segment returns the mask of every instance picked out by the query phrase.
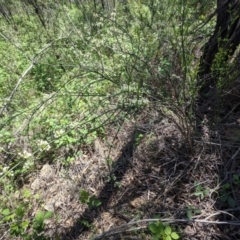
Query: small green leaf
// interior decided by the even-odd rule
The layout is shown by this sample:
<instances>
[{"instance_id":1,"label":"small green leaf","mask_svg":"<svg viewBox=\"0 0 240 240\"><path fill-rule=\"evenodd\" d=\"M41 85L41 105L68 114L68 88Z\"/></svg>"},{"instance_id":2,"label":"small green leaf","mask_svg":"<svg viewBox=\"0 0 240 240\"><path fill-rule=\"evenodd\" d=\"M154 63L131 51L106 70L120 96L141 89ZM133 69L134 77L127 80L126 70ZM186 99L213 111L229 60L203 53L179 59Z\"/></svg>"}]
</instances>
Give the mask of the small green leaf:
<instances>
[{"instance_id":1,"label":"small green leaf","mask_svg":"<svg viewBox=\"0 0 240 240\"><path fill-rule=\"evenodd\" d=\"M153 240L157 240L161 239L161 235L159 234L154 234L153 239Z\"/></svg>"},{"instance_id":2,"label":"small green leaf","mask_svg":"<svg viewBox=\"0 0 240 240\"><path fill-rule=\"evenodd\" d=\"M19 233L19 225L17 223L13 223L12 225L11 223L10 230L11 228L10 232L11 230L11 235L16 235L16 237Z\"/></svg>"},{"instance_id":3,"label":"small green leaf","mask_svg":"<svg viewBox=\"0 0 240 240\"><path fill-rule=\"evenodd\" d=\"M101 205L101 201L96 199L94 202L94 205L97 207Z\"/></svg>"},{"instance_id":4,"label":"small green leaf","mask_svg":"<svg viewBox=\"0 0 240 240\"><path fill-rule=\"evenodd\" d=\"M204 199L204 195L203 192L195 192L194 195L196 196L200 196L200 199L203 200Z\"/></svg>"},{"instance_id":5,"label":"small green leaf","mask_svg":"<svg viewBox=\"0 0 240 240\"><path fill-rule=\"evenodd\" d=\"M154 223L150 223L148 226L148 228L151 232L155 234L159 232L158 226Z\"/></svg>"},{"instance_id":6,"label":"small green leaf","mask_svg":"<svg viewBox=\"0 0 240 240\"><path fill-rule=\"evenodd\" d=\"M204 193L202 192L195 192L194 195L197 196L202 195Z\"/></svg>"},{"instance_id":7,"label":"small green leaf","mask_svg":"<svg viewBox=\"0 0 240 240\"><path fill-rule=\"evenodd\" d=\"M165 237L165 240L172 240L171 235L170 237L169 235Z\"/></svg>"},{"instance_id":8,"label":"small green leaf","mask_svg":"<svg viewBox=\"0 0 240 240\"><path fill-rule=\"evenodd\" d=\"M24 198L28 198L31 197L32 194L30 190L26 189L24 189L23 192L23 196Z\"/></svg>"},{"instance_id":9,"label":"small green leaf","mask_svg":"<svg viewBox=\"0 0 240 240\"><path fill-rule=\"evenodd\" d=\"M164 231L164 226L162 222L158 222L156 223L158 230L159 233L163 233Z\"/></svg>"},{"instance_id":10,"label":"small green leaf","mask_svg":"<svg viewBox=\"0 0 240 240\"><path fill-rule=\"evenodd\" d=\"M239 176L237 174L233 174L233 179L239 181Z\"/></svg>"},{"instance_id":11,"label":"small green leaf","mask_svg":"<svg viewBox=\"0 0 240 240\"><path fill-rule=\"evenodd\" d=\"M169 226L167 226L164 231L166 235L170 235L172 231L171 227Z\"/></svg>"},{"instance_id":12,"label":"small green leaf","mask_svg":"<svg viewBox=\"0 0 240 240\"><path fill-rule=\"evenodd\" d=\"M192 220L192 211L191 210L187 210L187 216L189 220Z\"/></svg>"},{"instance_id":13,"label":"small green leaf","mask_svg":"<svg viewBox=\"0 0 240 240\"><path fill-rule=\"evenodd\" d=\"M80 190L80 196L79 200L83 203L87 203L88 202L89 194L88 192L84 190Z\"/></svg>"},{"instance_id":14,"label":"small green leaf","mask_svg":"<svg viewBox=\"0 0 240 240\"><path fill-rule=\"evenodd\" d=\"M43 222L44 218L44 213L41 211L37 212L37 213L35 217L35 220L38 222Z\"/></svg>"},{"instance_id":15,"label":"small green leaf","mask_svg":"<svg viewBox=\"0 0 240 240\"><path fill-rule=\"evenodd\" d=\"M101 201L97 199L96 198L95 196L91 196L89 199L87 204L88 204L90 208L99 206L100 204L101 206Z\"/></svg>"},{"instance_id":16,"label":"small green leaf","mask_svg":"<svg viewBox=\"0 0 240 240\"><path fill-rule=\"evenodd\" d=\"M23 221L21 225L23 229L25 229L29 226L29 222L30 221L27 220Z\"/></svg>"},{"instance_id":17,"label":"small green leaf","mask_svg":"<svg viewBox=\"0 0 240 240\"><path fill-rule=\"evenodd\" d=\"M230 188L230 184L228 183L227 183L222 186L222 187L226 189Z\"/></svg>"},{"instance_id":18,"label":"small green leaf","mask_svg":"<svg viewBox=\"0 0 240 240\"><path fill-rule=\"evenodd\" d=\"M89 202L87 203L89 208L92 209L94 207L93 202Z\"/></svg>"},{"instance_id":19,"label":"small green leaf","mask_svg":"<svg viewBox=\"0 0 240 240\"><path fill-rule=\"evenodd\" d=\"M180 238L178 234L176 232L172 232L171 235L172 239L179 239Z\"/></svg>"},{"instance_id":20,"label":"small green leaf","mask_svg":"<svg viewBox=\"0 0 240 240\"><path fill-rule=\"evenodd\" d=\"M18 207L15 211L16 215L20 218L22 218L24 214L25 211L24 210L22 207Z\"/></svg>"},{"instance_id":21,"label":"small green leaf","mask_svg":"<svg viewBox=\"0 0 240 240\"><path fill-rule=\"evenodd\" d=\"M235 200L230 196L228 198L228 203L230 207L234 208L236 205L237 204Z\"/></svg>"},{"instance_id":22,"label":"small green leaf","mask_svg":"<svg viewBox=\"0 0 240 240\"><path fill-rule=\"evenodd\" d=\"M5 221L14 220L15 216L14 212L13 214L12 214L5 216L3 220Z\"/></svg>"},{"instance_id":23,"label":"small green leaf","mask_svg":"<svg viewBox=\"0 0 240 240\"><path fill-rule=\"evenodd\" d=\"M93 197L92 195L89 199L88 204L90 208L94 207L95 199L94 195Z\"/></svg>"},{"instance_id":24,"label":"small green leaf","mask_svg":"<svg viewBox=\"0 0 240 240\"><path fill-rule=\"evenodd\" d=\"M205 196L208 196L210 191L210 189L208 188L203 191L203 192Z\"/></svg>"},{"instance_id":25,"label":"small green leaf","mask_svg":"<svg viewBox=\"0 0 240 240\"><path fill-rule=\"evenodd\" d=\"M226 202L228 199L228 195L226 194L220 197L221 202Z\"/></svg>"},{"instance_id":26,"label":"small green leaf","mask_svg":"<svg viewBox=\"0 0 240 240\"><path fill-rule=\"evenodd\" d=\"M52 217L53 213L54 212L47 211L44 216L44 219L48 219Z\"/></svg>"},{"instance_id":27,"label":"small green leaf","mask_svg":"<svg viewBox=\"0 0 240 240\"><path fill-rule=\"evenodd\" d=\"M233 175L234 182L232 182L236 185L239 185L240 184L240 180L238 175L234 174Z\"/></svg>"},{"instance_id":28,"label":"small green leaf","mask_svg":"<svg viewBox=\"0 0 240 240\"><path fill-rule=\"evenodd\" d=\"M5 216L10 214L10 210L9 209L5 209L1 212L2 214L3 215Z\"/></svg>"},{"instance_id":29,"label":"small green leaf","mask_svg":"<svg viewBox=\"0 0 240 240\"><path fill-rule=\"evenodd\" d=\"M196 188L196 191L202 191L203 187L200 185L199 184Z\"/></svg>"},{"instance_id":30,"label":"small green leaf","mask_svg":"<svg viewBox=\"0 0 240 240\"><path fill-rule=\"evenodd\" d=\"M195 208L194 213L199 214L201 213L201 210L200 209L196 209Z\"/></svg>"}]
</instances>

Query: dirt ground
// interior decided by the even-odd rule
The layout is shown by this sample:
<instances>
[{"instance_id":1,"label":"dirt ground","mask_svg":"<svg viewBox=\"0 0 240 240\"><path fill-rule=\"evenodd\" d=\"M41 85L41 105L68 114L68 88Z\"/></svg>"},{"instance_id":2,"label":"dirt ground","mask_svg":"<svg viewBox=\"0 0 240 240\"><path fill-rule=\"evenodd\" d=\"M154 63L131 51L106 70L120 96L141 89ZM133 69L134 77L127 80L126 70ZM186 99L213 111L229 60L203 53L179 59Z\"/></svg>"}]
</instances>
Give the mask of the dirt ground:
<instances>
[{"instance_id":1,"label":"dirt ground","mask_svg":"<svg viewBox=\"0 0 240 240\"><path fill-rule=\"evenodd\" d=\"M30 182L29 186L35 194L39 194L42 200L41 204L47 211L53 211L56 217L45 222L47 230L52 239L126 239L154 239L147 227L153 218L170 224L182 239L200 240L205 239L240 239L240 182L234 178L240 175L240 117L238 109L227 116L225 112L225 120L216 124L210 124L210 111L201 113L202 119L196 122L196 129L181 128L176 116L168 117L155 110L146 110L140 114L138 119L125 121L122 125L109 127L107 135L104 139L97 139L92 146L86 148L84 154L73 162L70 167L66 168L59 165L44 165L37 177ZM101 206L91 208L79 200L79 193L82 188L101 201ZM187 131L194 131L195 134L189 142ZM36 210L40 207L36 205Z\"/></svg>"}]
</instances>

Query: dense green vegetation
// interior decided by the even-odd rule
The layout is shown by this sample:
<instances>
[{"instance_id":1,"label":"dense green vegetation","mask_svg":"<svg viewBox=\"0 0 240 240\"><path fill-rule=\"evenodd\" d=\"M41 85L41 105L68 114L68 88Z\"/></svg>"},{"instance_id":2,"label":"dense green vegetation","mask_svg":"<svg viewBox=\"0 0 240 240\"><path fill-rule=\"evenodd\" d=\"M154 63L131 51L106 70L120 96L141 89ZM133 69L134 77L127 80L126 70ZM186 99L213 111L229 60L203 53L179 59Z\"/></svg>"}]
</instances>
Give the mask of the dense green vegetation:
<instances>
[{"instance_id":1,"label":"dense green vegetation","mask_svg":"<svg viewBox=\"0 0 240 240\"><path fill-rule=\"evenodd\" d=\"M1 187L0 206L0 221L2 232L9 231L7 236L16 237L23 239L47 239L47 236L38 234L44 232L44 220L50 218L53 213L41 209L34 217L29 217L32 207L32 192L24 187L31 177L45 164L58 164L67 169L74 159L82 155L87 147L92 146L96 139L105 139L108 127L120 128L125 121L137 119L145 109L151 109L168 118L177 125L190 152L194 154L195 120L195 107L200 87L197 83L199 56L200 49L207 41L215 27L215 17L208 18L215 8L215 1L185 1L179 0L169 1L145 0L129 1L66 1L59 3L52 1L41 1L38 13L30 1L9 1L5 6L5 11L8 15L1 15L0 24L0 152L0 183ZM156 223L149 226L156 240L165 235L165 239L178 239L181 235L161 223L159 233L155 231ZM218 64L225 58L221 53L213 65L217 70ZM22 202L15 196L22 193ZM227 84L220 84L219 89ZM231 204L236 205L233 198Z\"/></svg>"}]
</instances>

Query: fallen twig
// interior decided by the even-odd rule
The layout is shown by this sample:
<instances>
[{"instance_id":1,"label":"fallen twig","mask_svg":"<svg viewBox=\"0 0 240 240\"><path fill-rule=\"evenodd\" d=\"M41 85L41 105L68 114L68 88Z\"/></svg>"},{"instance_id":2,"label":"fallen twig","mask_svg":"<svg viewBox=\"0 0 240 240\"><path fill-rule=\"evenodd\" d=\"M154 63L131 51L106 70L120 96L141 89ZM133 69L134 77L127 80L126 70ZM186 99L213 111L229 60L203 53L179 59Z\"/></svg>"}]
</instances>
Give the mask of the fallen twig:
<instances>
[{"instance_id":1,"label":"fallen twig","mask_svg":"<svg viewBox=\"0 0 240 240\"><path fill-rule=\"evenodd\" d=\"M146 226L138 227L134 228L130 228L131 226L136 225L140 223L156 222L157 221L171 223L195 223L216 224L224 224L231 225L240 226L240 221L212 221L206 220L213 216L223 213L224 212L218 212L209 216L204 219L191 219L193 220L187 219L173 219L169 218L165 219L147 219L131 222L127 223L115 228L111 229L108 231L96 236L96 237L91 240L99 240L105 237L108 237L125 232L140 230L141 229L146 228Z\"/></svg>"}]
</instances>

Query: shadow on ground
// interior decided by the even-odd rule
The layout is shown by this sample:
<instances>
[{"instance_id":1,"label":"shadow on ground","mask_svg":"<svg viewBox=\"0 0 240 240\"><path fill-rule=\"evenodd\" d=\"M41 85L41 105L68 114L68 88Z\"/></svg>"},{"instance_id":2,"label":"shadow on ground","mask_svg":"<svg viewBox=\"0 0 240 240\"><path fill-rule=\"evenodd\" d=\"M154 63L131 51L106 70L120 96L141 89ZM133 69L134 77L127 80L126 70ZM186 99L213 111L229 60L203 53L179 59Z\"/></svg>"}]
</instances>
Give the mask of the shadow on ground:
<instances>
[{"instance_id":1,"label":"shadow on ground","mask_svg":"<svg viewBox=\"0 0 240 240\"><path fill-rule=\"evenodd\" d=\"M61 235L61 239L89 239L94 236L98 236L102 233L137 220L150 219L155 217L174 220L171 226L183 239L199 240L206 239L240 239L238 226L231 225L232 220L239 223L240 196L239 185L234 180L233 175L240 176L239 139L229 139L226 132L229 131L228 123L233 120L237 122L239 111L219 124L214 124L214 115L212 111L206 111L206 105L198 117L197 126L199 134L194 138L194 151L191 151L177 126L169 120L162 118L152 124L139 124L132 132L126 130L129 140L121 149L121 154L114 162L114 170L110 173L117 178L113 181L105 181L105 184L97 197L102 203L100 207L93 209L86 209L70 229L69 228ZM129 228L119 229L119 235L115 232L96 239L153 239L147 228L147 222L137 223L133 226L139 229L128 233ZM236 132L229 137L236 137L236 133L240 133L240 125L234 125ZM217 221L228 221L229 224L217 224ZM136 143L136 136L141 134L141 140ZM229 184L228 188L223 191L224 184ZM116 182L120 183L121 187L116 187ZM227 200L222 202L224 194ZM230 204L229 199L234 200Z\"/></svg>"},{"instance_id":2,"label":"shadow on ground","mask_svg":"<svg viewBox=\"0 0 240 240\"><path fill-rule=\"evenodd\" d=\"M121 182L125 174L129 169L133 167L131 161L133 156L136 131L131 133L130 141L125 144L121 151L122 153L119 158L115 162L115 169L111 173L111 175L116 177L116 180L111 180L107 182L100 193L97 197L102 203L100 209L86 209L85 211L75 224L69 230L60 237L63 239L78 239L79 235L83 235L85 231L89 231L89 229L82 223L86 221L91 225L101 212L107 211L109 207L109 203L116 193L118 189L115 185L115 182ZM138 195L134 195L135 198ZM131 201L131 198L128 199Z\"/></svg>"},{"instance_id":3,"label":"shadow on ground","mask_svg":"<svg viewBox=\"0 0 240 240\"><path fill-rule=\"evenodd\" d=\"M200 133L200 138L203 145L203 154L205 159L209 160L208 165L213 167L212 168L213 175L216 175L215 184L215 188L212 189L211 197L214 201L213 204L215 215L209 220L226 222L226 224L212 224L212 228L215 229L213 237L208 239L230 239L236 240L240 239L240 232L239 228L240 222L240 180L240 152L240 109L238 108L239 104L239 97L228 93L222 96L222 98L217 97L216 89L213 88L208 98L201 98L198 104L197 114L197 126Z\"/></svg>"},{"instance_id":4,"label":"shadow on ground","mask_svg":"<svg viewBox=\"0 0 240 240\"><path fill-rule=\"evenodd\" d=\"M186 217L186 209L187 203L183 200L190 197L189 186L194 184L193 173L196 161L195 156L191 156L187 147L179 131L174 124L165 119L151 126L147 125L140 126L130 134L130 139L127 143L121 150L121 154L119 158L115 160L115 167L113 173L117 182L121 183L121 188L115 187L115 181L107 182L100 193L97 197L102 203L101 207L94 209L86 209L85 211L72 227L65 232L61 237L63 239L89 239L91 230L82 222L87 221L89 225L97 221L102 223L105 227L99 233L121 225L140 219L147 219L155 217L153 216L164 217L178 218ZM148 232L144 231L133 232L136 239L152 239ZM141 134L142 138L136 147L136 136ZM113 236L103 239L118 239L117 234ZM147 228L146 223L137 227ZM103 215L108 216L108 221L106 222ZM122 232L122 237L129 234ZM124 239L132 239L133 235L131 237ZM177 226L175 230L179 230ZM98 235L96 233L91 235Z\"/></svg>"}]
</instances>

